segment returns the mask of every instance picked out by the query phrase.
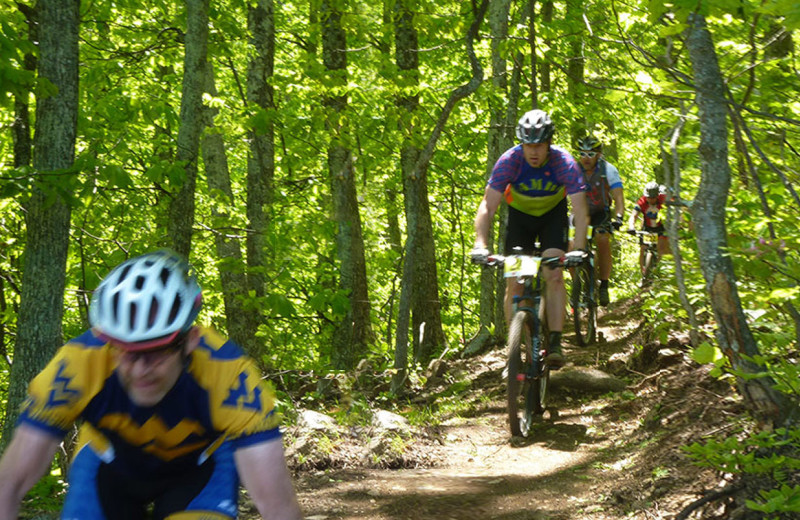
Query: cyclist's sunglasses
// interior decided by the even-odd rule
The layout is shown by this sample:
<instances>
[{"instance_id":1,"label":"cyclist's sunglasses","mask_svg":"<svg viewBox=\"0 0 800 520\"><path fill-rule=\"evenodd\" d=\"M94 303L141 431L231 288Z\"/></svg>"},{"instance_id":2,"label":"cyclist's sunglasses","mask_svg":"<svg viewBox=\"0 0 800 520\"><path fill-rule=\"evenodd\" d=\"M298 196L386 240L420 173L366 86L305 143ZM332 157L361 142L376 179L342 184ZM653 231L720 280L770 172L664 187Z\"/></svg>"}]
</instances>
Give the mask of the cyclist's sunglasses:
<instances>
[{"instance_id":1,"label":"cyclist's sunglasses","mask_svg":"<svg viewBox=\"0 0 800 520\"><path fill-rule=\"evenodd\" d=\"M598 153L599 152L591 151L580 151L579 154L582 157L594 158Z\"/></svg>"},{"instance_id":2,"label":"cyclist's sunglasses","mask_svg":"<svg viewBox=\"0 0 800 520\"><path fill-rule=\"evenodd\" d=\"M178 344L171 344L163 348L140 351L125 351L118 348L119 358L121 362L132 365L141 359L147 367L157 366L165 362L170 357L180 351L183 347L183 343Z\"/></svg>"},{"instance_id":3,"label":"cyclist's sunglasses","mask_svg":"<svg viewBox=\"0 0 800 520\"><path fill-rule=\"evenodd\" d=\"M112 341L112 345L117 349L120 361L129 364L134 364L141 359L148 366L156 366L161 364L174 354L180 352L187 343L188 334L181 333L167 344L161 347L141 350L130 350L124 346Z\"/></svg>"}]
</instances>

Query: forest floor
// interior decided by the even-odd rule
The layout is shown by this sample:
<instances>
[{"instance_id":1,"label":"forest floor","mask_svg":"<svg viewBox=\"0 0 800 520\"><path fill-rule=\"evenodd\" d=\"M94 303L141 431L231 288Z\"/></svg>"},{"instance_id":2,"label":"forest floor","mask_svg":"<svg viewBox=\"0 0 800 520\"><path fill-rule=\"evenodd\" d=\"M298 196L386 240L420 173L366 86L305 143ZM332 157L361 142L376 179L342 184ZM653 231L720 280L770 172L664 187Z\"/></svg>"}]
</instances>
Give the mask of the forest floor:
<instances>
[{"instance_id":1,"label":"forest floor","mask_svg":"<svg viewBox=\"0 0 800 520\"><path fill-rule=\"evenodd\" d=\"M709 378L707 368L690 361L688 341L683 330L672 333L666 345L652 340L635 301L613 303L600 314L599 329L606 340L585 348L567 347L568 364L563 373L579 367L594 368L616 375L627 383L624 391L598 395L565 386L551 385L549 409L526 439L510 436L505 412L504 347L497 347L479 355L451 362L447 371L471 374L471 385L461 398L473 401L472 413L455 416L436 426L416 428L416 433L404 441L402 460L393 465L401 469L381 468L353 454L361 449L359 436L339 440L327 463L310 468L290 460L301 505L308 520L357 519L361 520L440 519L554 520L671 519L706 491L720 487L720 476L692 465L680 447L729 431L742 412L741 403L728 384ZM688 518L717 518L719 505L710 505ZM415 397L415 402L435 402L436 387ZM243 518L252 518L253 509L245 501Z\"/></svg>"}]
</instances>

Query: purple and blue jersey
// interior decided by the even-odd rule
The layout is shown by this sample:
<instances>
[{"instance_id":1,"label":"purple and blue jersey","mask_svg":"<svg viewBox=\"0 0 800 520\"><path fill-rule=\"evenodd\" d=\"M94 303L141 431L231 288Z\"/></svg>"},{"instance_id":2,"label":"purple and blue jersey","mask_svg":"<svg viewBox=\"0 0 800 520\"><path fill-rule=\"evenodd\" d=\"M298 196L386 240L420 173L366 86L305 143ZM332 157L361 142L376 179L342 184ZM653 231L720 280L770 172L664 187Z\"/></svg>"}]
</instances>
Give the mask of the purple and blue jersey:
<instances>
[{"instance_id":1,"label":"purple and blue jersey","mask_svg":"<svg viewBox=\"0 0 800 520\"><path fill-rule=\"evenodd\" d=\"M558 147L551 145L547 162L543 166L534 168L525 160L522 145L517 145L504 153L497 161L488 182L489 187L504 194L506 202L515 209L534 216L541 216L556 207L565 196L586 191L588 187L578 164L570 154Z\"/></svg>"}]
</instances>

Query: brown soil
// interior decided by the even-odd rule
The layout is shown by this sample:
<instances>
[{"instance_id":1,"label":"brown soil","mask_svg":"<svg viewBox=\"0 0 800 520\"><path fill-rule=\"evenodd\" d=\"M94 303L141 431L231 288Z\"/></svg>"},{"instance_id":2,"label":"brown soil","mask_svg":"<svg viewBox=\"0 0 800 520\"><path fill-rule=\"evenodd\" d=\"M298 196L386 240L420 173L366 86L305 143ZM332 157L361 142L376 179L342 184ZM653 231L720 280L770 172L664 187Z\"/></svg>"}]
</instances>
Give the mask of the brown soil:
<instances>
[{"instance_id":1,"label":"brown soil","mask_svg":"<svg viewBox=\"0 0 800 520\"><path fill-rule=\"evenodd\" d=\"M390 464L401 469L384 469L355 454L363 451L363 434L339 441L329 459L311 468L290 459L301 504L307 519L399 520L404 519L572 519L579 520L636 519L670 519L701 496L702 491L722 486L720 476L692 465L680 447L730 430L744 409L728 385L708 377L707 369L689 361L687 340L676 332L665 345L649 340L645 323L630 317L638 314L634 303L613 304L605 315L601 315L600 328L606 340L584 349L566 349L570 363L612 372L629 382L626 391L610 395L591 395L568 388L552 388L550 400L551 410L535 426L529 438L512 438L508 431L503 380L504 351L502 347L447 365L450 373L468 370L474 381L463 397L475 403L470 417L452 417L441 425L425 428L406 442L402 456ZM721 505L713 503L688 518L717 518ZM429 402L440 388L432 386L415 394L414 401ZM639 353L634 361L613 362L616 357Z\"/></svg>"}]
</instances>

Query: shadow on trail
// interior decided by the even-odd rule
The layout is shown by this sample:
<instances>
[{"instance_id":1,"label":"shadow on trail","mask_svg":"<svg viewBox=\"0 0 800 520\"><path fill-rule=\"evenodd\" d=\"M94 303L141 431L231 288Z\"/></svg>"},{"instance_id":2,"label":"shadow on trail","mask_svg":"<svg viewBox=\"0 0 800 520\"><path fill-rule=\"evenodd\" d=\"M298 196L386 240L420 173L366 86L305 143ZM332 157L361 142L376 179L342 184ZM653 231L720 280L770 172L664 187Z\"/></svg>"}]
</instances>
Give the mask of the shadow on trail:
<instances>
[{"instance_id":1,"label":"shadow on trail","mask_svg":"<svg viewBox=\"0 0 800 520\"><path fill-rule=\"evenodd\" d=\"M519 437L510 438L509 444L513 447L518 448L524 448L533 445L541 444L548 449L569 452L575 451L582 444L593 442L596 440L588 437L587 432L587 427L583 425L571 423L546 421L537 422L536 421L533 425L527 437L523 438Z\"/></svg>"},{"instance_id":2,"label":"shadow on trail","mask_svg":"<svg viewBox=\"0 0 800 520\"><path fill-rule=\"evenodd\" d=\"M351 489L343 490L338 486L322 493L339 504L339 510L333 511L324 509L325 497L314 499L305 513L328 519L358 519L413 520L434 518L466 520L477 519L515 520L566 519L566 508L556 506L573 495L580 495L586 483L578 474L580 467L572 467L556 474L527 477L518 475L486 476L465 475L461 476L442 475L433 470L409 470L388 474L350 472L343 480L348 482L359 481Z\"/></svg>"}]
</instances>

